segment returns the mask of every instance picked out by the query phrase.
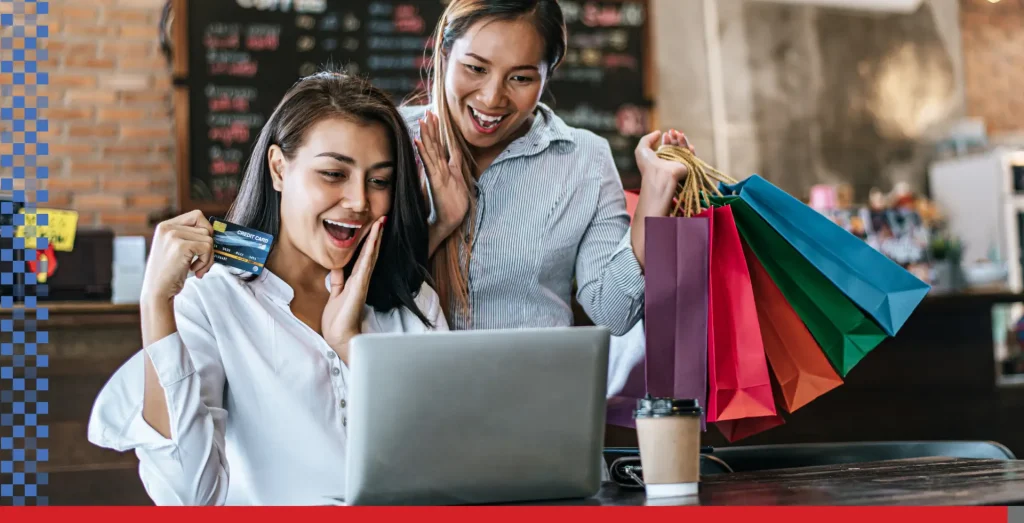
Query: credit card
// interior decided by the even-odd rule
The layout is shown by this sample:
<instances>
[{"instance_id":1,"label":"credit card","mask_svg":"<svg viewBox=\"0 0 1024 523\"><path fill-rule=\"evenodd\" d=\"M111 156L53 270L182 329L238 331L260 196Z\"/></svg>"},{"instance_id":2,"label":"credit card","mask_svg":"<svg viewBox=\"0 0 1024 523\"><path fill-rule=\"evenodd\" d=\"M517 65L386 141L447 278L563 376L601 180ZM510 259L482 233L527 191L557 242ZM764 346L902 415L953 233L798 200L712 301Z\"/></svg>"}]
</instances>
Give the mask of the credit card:
<instances>
[{"instance_id":1,"label":"credit card","mask_svg":"<svg viewBox=\"0 0 1024 523\"><path fill-rule=\"evenodd\" d=\"M214 232L213 240L214 244L214 261L230 267L239 269L257 275L261 274L273 242L273 236L257 230L237 225L212 216L210 219Z\"/></svg>"}]
</instances>

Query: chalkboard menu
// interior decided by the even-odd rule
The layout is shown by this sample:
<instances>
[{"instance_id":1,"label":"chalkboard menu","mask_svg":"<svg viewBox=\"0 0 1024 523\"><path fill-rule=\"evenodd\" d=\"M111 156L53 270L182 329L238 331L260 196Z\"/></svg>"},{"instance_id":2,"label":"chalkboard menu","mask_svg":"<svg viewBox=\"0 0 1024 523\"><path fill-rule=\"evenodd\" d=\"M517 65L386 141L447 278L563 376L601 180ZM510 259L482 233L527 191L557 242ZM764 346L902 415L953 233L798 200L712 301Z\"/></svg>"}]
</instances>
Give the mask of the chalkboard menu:
<instances>
[{"instance_id":1,"label":"chalkboard menu","mask_svg":"<svg viewBox=\"0 0 1024 523\"><path fill-rule=\"evenodd\" d=\"M244 167L260 129L288 88L299 78L316 72L328 64L364 76L392 95L399 104L424 88L424 66L430 55L431 34L448 0L176 0L175 8L186 22L178 35L177 49L187 49L187 68L177 76L187 99L187 158L180 179L183 204L206 209L225 209L235 197ZM650 109L646 92L647 26L647 0L564 0L560 1L569 29L570 44L564 63L554 75L544 99L569 125L589 129L610 140L625 187L640 186L632 151L639 137L649 129Z\"/></svg>"}]
</instances>

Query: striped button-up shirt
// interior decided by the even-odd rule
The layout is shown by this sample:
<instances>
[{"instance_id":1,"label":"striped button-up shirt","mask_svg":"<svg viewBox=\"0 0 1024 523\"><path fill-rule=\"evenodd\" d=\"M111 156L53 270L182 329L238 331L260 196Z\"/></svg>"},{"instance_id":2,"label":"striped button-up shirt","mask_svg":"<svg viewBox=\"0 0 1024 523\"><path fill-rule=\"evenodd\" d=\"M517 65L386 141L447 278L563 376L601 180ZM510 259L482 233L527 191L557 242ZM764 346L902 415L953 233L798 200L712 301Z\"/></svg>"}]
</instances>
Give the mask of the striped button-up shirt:
<instances>
[{"instance_id":1,"label":"striped button-up shirt","mask_svg":"<svg viewBox=\"0 0 1024 523\"><path fill-rule=\"evenodd\" d=\"M644 281L641 269L632 249L623 188L608 141L587 130L570 127L546 105L540 103L529 132L511 143L478 178L474 236L468 276L471 318L458 313L448 321L452 329L479 329L572 326L571 296L574 278L577 286L577 300L594 324L607 326L615 337L627 333L643 315ZM414 137L419 135L418 119L425 113L425 105L401 109Z\"/></svg>"}]
</instances>

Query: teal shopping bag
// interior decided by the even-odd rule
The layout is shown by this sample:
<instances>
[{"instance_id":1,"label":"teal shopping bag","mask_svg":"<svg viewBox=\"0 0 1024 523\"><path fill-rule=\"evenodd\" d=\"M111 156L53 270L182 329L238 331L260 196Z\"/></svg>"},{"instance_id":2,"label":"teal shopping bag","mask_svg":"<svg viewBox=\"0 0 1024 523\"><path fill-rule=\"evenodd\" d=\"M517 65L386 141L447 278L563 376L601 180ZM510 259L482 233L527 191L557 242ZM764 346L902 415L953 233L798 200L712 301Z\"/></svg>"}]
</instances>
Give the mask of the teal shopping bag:
<instances>
[{"instance_id":1,"label":"teal shopping bag","mask_svg":"<svg viewBox=\"0 0 1024 523\"><path fill-rule=\"evenodd\" d=\"M720 184L720 190L726 195L735 195L746 203L813 266L876 323L890 336L895 335L930 290L930 286L831 220L770 183L758 175L734 184Z\"/></svg>"}]
</instances>

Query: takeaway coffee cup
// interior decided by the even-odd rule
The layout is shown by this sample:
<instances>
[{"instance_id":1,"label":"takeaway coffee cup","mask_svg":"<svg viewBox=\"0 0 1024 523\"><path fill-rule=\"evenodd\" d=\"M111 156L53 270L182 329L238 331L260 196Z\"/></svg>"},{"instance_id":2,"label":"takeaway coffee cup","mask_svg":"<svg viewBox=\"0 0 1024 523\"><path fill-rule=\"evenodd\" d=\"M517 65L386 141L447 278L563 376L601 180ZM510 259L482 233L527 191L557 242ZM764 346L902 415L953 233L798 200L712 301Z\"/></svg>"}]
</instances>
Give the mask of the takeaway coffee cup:
<instances>
[{"instance_id":1,"label":"takeaway coffee cup","mask_svg":"<svg viewBox=\"0 0 1024 523\"><path fill-rule=\"evenodd\" d=\"M700 418L702 410L697 399L653 398L649 396L640 400L634 413L639 444L644 486L648 498L674 497L696 495L699 489L700 435Z\"/></svg>"}]
</instances>

